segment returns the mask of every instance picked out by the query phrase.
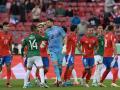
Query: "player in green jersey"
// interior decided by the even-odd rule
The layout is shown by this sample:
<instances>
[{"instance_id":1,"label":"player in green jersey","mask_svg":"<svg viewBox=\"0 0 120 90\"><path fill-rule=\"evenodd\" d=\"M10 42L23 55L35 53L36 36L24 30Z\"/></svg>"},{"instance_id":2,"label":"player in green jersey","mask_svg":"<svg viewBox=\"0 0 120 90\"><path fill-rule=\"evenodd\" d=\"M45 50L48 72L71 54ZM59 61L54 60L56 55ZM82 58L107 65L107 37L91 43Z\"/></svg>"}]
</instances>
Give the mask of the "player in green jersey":
<instances>
[{"instance_id":1,"label":"player in green jersey","mask_svg":"<svg viewBox=\"0 0 120 90\"><path fill-rule=\"evenodd\" d=\"M40 75L41 79L41 81L40 86L43 87L47 88L48 87L45 83L44 73L43 64L42 60L40 56L40 45L41 41L46 40L48 40L46 38L41 36L38 34L37 33L37 26L33 25L31 27L31 34L23 40L21 52L21 53L24 58L24 48L27 47L28 48L27 55L28 60L27 61L27 70L24 81L24 85L23 88L28 88L29 86L28 79L30 75L30 72L32 68L33 64L35 64L35 65L39 70Z\"/></svg>"},{"instance_id":2,"label":"player in green jersey","mask_svg":"<svg viewBox=\"0 0 120 90\"><path fill-rule=\"evenodd\" d=\"M98 26L97 31L98 45L97 51L95 56L94 59L95 57L95 62L96 68L93 79L92 86L98 86L100 82L100 78L101 72L103 65L102 63L103 61L104 47L104 41L103 28L102 26Z\"/></svg>"}]
</instances>

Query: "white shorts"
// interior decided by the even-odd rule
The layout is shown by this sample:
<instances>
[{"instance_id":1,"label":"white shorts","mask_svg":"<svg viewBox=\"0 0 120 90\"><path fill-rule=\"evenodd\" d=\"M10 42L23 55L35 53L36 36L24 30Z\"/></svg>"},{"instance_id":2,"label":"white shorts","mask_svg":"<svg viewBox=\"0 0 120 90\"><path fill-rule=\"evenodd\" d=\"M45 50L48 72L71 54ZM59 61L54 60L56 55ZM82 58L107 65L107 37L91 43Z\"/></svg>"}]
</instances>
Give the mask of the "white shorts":
<instances>
[{"instance_id":1,"label":"white shorts","mask_svg":"<svg viewBox=\"0 0 120 90\"><path fill-rule=\"evenodd\" d=\"M36 67L42 67L43 65L42 58L39 56L34 56L29 58L28 57L27 63L27 67L32 68L32 67L35 63Z\"/></svg>"},{"instance_id":2,"label":"white shorts","mask_svg":"<svg viewBox=\"0 0 120 90\"><path fill-rule=\"evenodd\" d=\"M100 64L104 63L103 62L103 56L99 55L95 55L94 57L95 61L95 65Z\"/></svg>"}]
</instances>

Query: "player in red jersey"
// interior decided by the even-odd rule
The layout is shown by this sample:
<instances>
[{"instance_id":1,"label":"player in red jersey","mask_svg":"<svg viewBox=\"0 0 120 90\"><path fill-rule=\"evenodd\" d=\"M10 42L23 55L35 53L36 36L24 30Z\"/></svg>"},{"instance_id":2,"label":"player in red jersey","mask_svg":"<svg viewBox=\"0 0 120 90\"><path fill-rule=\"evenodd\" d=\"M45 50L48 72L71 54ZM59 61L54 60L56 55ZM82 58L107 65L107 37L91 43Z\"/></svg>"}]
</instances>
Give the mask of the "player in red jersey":
<instances>
[{"instance_id":1,"label":"player in red jersey","mask_svg":"<svg viewBox=\"0 0 120 90\"><path fill-rule=\"evenodd\" d=\"M88 84L91 77L91 71L94 65L94 57L95 47L96 49L98 45L98 41L97 38L93 36L93 32L94 28L92 26L88 25L87 32L86 33L81 39L79 43L78 48L81 52L83 56L82 62L83 60L84 69L81 81L81 85L85 85L85 87L89 87L89 84ZM86 82L84 82L84 78L86 77Z\"/></svg>"},{"instance_id":2,"label":"player in red jersey","mask_svg":"<svg viewBox=\"0 0 120 90\"><path fill-rule=\"evenodd\" d=\"M5 22L3 24L3 31L0 35L0 58L1 56L0 61L0 67L2 71L2 65L6 64L7 72L7 82L6 83L7 87L11 87L10 83L11 73L11 64L12 58L11 54L12 46L12 36L8 31L9 27L9 23Z\"/></svg>"},{"instance_id":3,"label":"player in red jersey","mask_svg":"<svg viewBox=\"0 0 120 90\"><path fill-rule=\"evenodd\" d=\"M66 70L64 74L64 81L65 81L63 85L66 86L72 85L71 84L70 80L69 82L72 72L72 71L74 68L74 60L75 56L74 58L75 54L75 49L77 44L77 40L76 29L77 27L73 25L70 27L70 31L67 35L67 42L66 49L65 58L67 66L66 65ZM74 84L78 84L78 81L77 81L75 82L74 83Z\"/></svg>"},{"instance_id":4,"label":"player in red jersey","mask_svg":"<svg viewBox=\"0 0 120 90\"><path fill-rule=\"evenodd\" d=\"M108 74L111 70L111 68L117 67L118 67L116 63L113 67L111 67L111 63L112 64L114 58L113 57L113 56L117 57L116 43L116 39L114 33L114 26L113 25L109 25L106 32L104 39L105 39L104 54L103 64L106 66L106 69L103 74L100 82L100 86L105 87L106 87L103 83L103 82ZM114 75L113 76L113 84L112 82L111 86L118 87L119 87L116 83L115 85L116 77L118 76Z\"/></svg>"}]
</instances>

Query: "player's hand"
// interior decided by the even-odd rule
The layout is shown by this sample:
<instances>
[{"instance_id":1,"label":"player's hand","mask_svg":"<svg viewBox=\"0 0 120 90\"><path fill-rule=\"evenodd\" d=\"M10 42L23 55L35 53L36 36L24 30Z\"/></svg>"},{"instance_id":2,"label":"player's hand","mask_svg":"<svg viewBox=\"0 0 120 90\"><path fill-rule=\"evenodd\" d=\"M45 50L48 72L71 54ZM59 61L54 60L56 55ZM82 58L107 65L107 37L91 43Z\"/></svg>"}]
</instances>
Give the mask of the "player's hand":
<instances>
[{"instance_id":1,"label":"player's hand","mask_svg":"<svg viewBox=\"0 0 120 90\"><path fill-rule=\"evenodd\" d=\"M62 50L62 54L65 54L67 50L66 49L66 45L64 45Z\"/></svg>"},{"instance_id":2,"label":"player's hand","mask_svg":"<svg viewBox=\"0 0 120 90\"><path fill-rule=\"evenodd\" d=\"M46 44L45 41L42 41L41 46L40 44L40 48L44 48Z\"/></svg>"}]
</instances>

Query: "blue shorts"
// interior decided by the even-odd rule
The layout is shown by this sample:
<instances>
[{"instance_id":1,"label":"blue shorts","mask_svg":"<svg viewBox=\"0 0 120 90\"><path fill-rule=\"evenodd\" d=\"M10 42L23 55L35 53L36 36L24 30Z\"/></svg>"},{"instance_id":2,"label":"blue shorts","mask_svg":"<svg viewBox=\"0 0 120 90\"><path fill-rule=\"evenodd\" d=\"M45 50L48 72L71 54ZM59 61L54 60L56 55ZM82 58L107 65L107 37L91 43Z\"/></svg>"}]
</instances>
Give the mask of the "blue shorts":
<instances>
[{"instance_id":1,"label":"blue shorts","mask_svg":"<svg viewBox=\"0 0 120 90\"><path fill-rule=\"evenodd\" d=\"M11 64L12 58L10 55L9 56L5 56L0 58L0 66L4 65L5 64Z\"/></svg>"},{"instance_id":2,"label":"blue shorts","mask_svg":"<svg viewBox=\"0 0 120 90\"><path fill-rule=\"evenodd\" d=\"M49 68L49 61L48 57L42 57L43 64L44 68Z\"/></svg>"},{"instance_id":3,"label":"blue shorts","mask_svg":"<svg viewBox=\"0 0 120 90\"><path fill-rule=\"evenodd\" d=\"M104 57L103 59L103 63L106 67L106 68L110 69L111 68L111 64L113 60L113 57Z\"/></svg>"},{"instance_id":4,"label":"blue shorts","mask_svg":"<svg viewBox=\"0 0 120 90\"><path fill-rule=\"evenodd\" d=\"M70 55L66 55L65 57L67 64L68 67L72 66L73 64L74 66L74 56L72 55L68 56Z\"/></svg>"},{"instance_id":5,"label":"blue shorts","mask_svg":"<svg viewBox=\"0 0 120 90\"><path fill-rule=\"evenodd\" d=\"M24 67L27 67L27 59L29 58L25 58L24 63Z\"/></svg>"},{"instance_id":6,"label":"blue shorts","mask_svg":"<svg viewBox=\"0 0 120 90\"><path fill-rule=\"evenodd\" d=\"M116 61L113 67L114 68L118 68L118 62Z\"/></svg>"},{"instance_id":7,"label":"blue shorts","mask_svg":"<svg viewBox=\"0 0 120 90\"><path fill-rule=\"evenodd\" d=\"M62 51L57 52L51 51L50 52L50 57L52 61L52 62L57 61L58 63L58 65L62 65L63 56Z\"/></svg>"},{"instance_id":8,"label":"blue shorts","mask_svg":"<svg viewBox=\"0 0 120 90\"><path fill-rule=\"evenodd\" d=\"M94 58L84 58L82 59L84 67L87 68L92 68L94 65Z\"/></svg>"}]
</instances>

